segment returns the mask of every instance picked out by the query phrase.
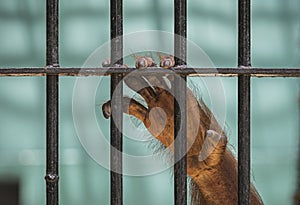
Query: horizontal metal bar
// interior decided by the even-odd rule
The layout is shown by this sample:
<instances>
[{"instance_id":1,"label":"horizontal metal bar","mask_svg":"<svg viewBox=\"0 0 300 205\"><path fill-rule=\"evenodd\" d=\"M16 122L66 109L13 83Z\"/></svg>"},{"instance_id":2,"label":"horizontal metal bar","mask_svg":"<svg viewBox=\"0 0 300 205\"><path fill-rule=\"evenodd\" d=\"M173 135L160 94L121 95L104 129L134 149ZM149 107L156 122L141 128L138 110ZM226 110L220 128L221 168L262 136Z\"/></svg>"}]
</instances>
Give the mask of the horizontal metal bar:
<instances>
[{"instance_id":1,"label":"horizontal metal bar","mask_svg":"<svg viewBox=\"0 0 300 205\"><path fill-rule=\"evenodd\" d=\"M184 68L186 69L178 68L174 68L170 70L178 74L190 76L207 76L230 77L236 77L239 75L248 75L254 77L300 77L300 68L236 68ZM114 74L127 74L131 72L136 70L136 68L109 68L111 69L103 68L57 68L50 69L44 68L0 68L0 76L44 76L47 74L52 75L69 76L102 76ZM145 71L151 73L162 73L166 70L159 68L150 68Z\"/></svg>"}]
</instances>

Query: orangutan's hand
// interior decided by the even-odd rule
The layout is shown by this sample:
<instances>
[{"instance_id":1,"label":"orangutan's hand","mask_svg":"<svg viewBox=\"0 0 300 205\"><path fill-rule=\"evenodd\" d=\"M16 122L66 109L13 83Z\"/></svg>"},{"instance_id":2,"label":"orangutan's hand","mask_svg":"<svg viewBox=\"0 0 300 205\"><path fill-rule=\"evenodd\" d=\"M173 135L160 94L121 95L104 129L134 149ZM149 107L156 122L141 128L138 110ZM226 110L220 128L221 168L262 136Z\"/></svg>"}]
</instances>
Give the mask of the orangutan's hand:
<instances>
[{"instance_id":1,"label":"orangutan's hand","mask_svg":"<svg viewBox=\"0 0 300 205\"><path fill-rule=\"evenodd\" d=\"M123 112L124 112L137 118L142 121L150 133L173 152L174 130L174 84L174 78L180 78L172 73L166 71L166 74L161 74L146 73L141 69L133 74L130 74L124 77L124 81L126 85L137 93L143 98L147 105L147 107L133 99L126 97L123 98ZM202 101L198 102L191 90L186 87L187 97L187 145L189 161L202 164L204 162L205 167L210 166L215 166L221 159L220 155L225 151L227 140L218 124ZM106 118L109 118L111 114L111 101L107 101L102 107L103 113ZM209 155L215 156L210 160ZM206 141L206 136L208 137Z\"/></svg>"}]
</instances>

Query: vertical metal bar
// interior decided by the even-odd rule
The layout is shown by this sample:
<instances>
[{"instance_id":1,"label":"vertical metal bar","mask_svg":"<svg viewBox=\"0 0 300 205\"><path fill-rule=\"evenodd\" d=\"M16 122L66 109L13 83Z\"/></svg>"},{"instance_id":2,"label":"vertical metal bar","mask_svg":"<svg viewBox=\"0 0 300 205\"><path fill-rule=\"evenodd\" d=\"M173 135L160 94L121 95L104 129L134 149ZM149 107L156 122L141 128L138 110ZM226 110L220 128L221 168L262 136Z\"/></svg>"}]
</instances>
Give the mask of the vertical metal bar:
<instances>
[{"instance_id":1,"label":"vertical metal bar","mask_svg":"<svg viewBox=\"0 0 300 205\"><path fill-rule=\"evenodd\" d=\"M175 138L174 149L174 163L175 161L174 170L174 205L187 205L187 160L186 156L187 150L187 140L186 136L187 132L186 118L186 76L181 76L179 77L175 77L174 88L175 97L174 104L174 134ZM186 23L187 13L186 0L174 0L174 31L175 35L174 40L174 53L176 66L186 66L186 53L187 49L186 40L186 35L187 27Z\"/></svg>"},{"instance_id":2,"label":"vertical metal bar","mask_svg":"<svg viewBox=\"0 0 300 205\"><path fill-rule=\"evenodd\" d=\"M123 146L122 123L122 99L123 95L122 74L111 74L111 110L112 114L111 123L111 146L112 148L110 152L111 184L111 205L123 205L123 183L122 172L123 168L122 155ZM113 65L123 65L123 15L122 0L110 0L111 34L111 61Z\"/></svg>"},{"instance_id":3,"label":"vertical metal bar","mask_svg":"<svg viewBox=\"0 0 300 205\"><path fill-rule=\"evenodd\" d=\"M251 66L250 39L250 22L251 18L250 5L250 0L239 0L238 5L238 65L241 67L249 67Z\"/></svg>"},{"instance_id":4,"label":"vertical metal bar","mask_svg":"<svg viewBox=\"0 0 300 205\"><path fill-rule=\"evenodd\" d=\"M46 201L47 205L58 205L58 182L59 178L58 173L58 113L58 75L46 75L46 85L47 93L46 95L47 117L46 121L47 125L47 143L46 147L47 151L46 164L46 174L45 178L46 182ZM47 23L46 61L47 69L54 69L59 66L58 43L58 0L47 0Z\"/></svg>"},{"instance_id":5,"label":"vertical metal bar","mask_svg":"<svg viewBox=\"0 0 300 205\"><path fill-rule=\"evenodd\" d=\"M249 193L250 195L250 76L239 76L238 79L238 138L238 188L239 186L238 197L239 205L249 205L250 198Z\"/></svg>"},{"instance_id":6,"label":"vertical metal bar","mask_svg":"<svg viewBox=\"0 0 300 205\"><path fill-rule=\"evenodd\" d=\"M186 0L174 0L174 31L175 35L174 40L175 38L174 45L174 54L176 62L176 65L185 65L186 63L186 53L187 48L186 44L187 28L186 22L187 14Z\"/></svg>"},{"instance_id":7,"label":"vertical metal bar","mask_svg":"<svg viewBox=\"0 0 300 205\"><path fill-rule=\"evenodd\" d=\"M242 75L238 77L238 185L239 189L238 194L238 205L250 205L250 75ZM239 7L238 16L238 65L240 69L247 67L251 67L250 42L250 0L239 0L238 7Z\"/></svg>"}]
</instances>

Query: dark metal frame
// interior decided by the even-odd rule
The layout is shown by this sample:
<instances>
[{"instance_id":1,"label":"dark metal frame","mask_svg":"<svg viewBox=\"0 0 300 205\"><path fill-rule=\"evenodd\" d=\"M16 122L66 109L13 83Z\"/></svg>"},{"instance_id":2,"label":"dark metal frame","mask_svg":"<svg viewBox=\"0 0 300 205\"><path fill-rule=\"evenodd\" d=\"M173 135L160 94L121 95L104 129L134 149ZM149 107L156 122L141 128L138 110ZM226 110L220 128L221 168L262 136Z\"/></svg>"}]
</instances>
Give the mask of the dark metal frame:
<instances>
[{"instance_id":1,"label":"dark metal frame","mask_svg":"<svg viewBox=\"0 0 300 205\"><path fill-rule=\"evenodd\" d=\"M178 74L189 76L200 76L233 77L237 77L243 75L248 75L252 77L300 77L300 68L257 68L249 67L243 68L239 67L235 68L186 68L184 69L175 67L170 69ZM16 68L0 68L0 76L42 76L51 75L68 76L104 76L114 74L127 74L137 69L134 68L128 68L112 67L107 70L107 67L103 68L102 67L96 68L90 68L52 67L50 70L49 67L43 67L23 68L20 67ZM164 71L159 68L152 68L144 71L144 72L153 73L163 73Z\"/></svg>"},{"instance_id":2,"label":"dark metal frame","mask_svg":"<svg viewBox=\"0 0 300 205\"><path fill-rule=\"evenodd\" d=\"M46 161L46 174L45 178L46 182L46 198L47 204L58 204L58 183L59 177L58 173L59 165L58 161L59 161L58 155L59 150L58 145L58 119L59 115L58 110L58 97L59 93L58 86L59 80L58 75L54 74L47 74L46 77L47 97L46 101L47 107L46 124L47 122L47 139L46 150L47 154ZM58 8L58 0L47 0L47 15L46 19L47 23L47 33L46 56L46 69L51 70L59 66L58 31L58 19L59 15Z\"/></svg>"},{"instance_id":3,"label":"dark metal frame","mask_svg":"<svg viewBox=\"0 0 300 205\"><path fill-rule=\"evenodd\" d=\"M174 55L177 56L176 61L176 67L172 69L184 79L189 75L212 76L229 76L238 77L238 168L239 174L238 187L239 185L238 197L240 205L250 205L250 200L250 95L251 77L300 77L300 68L274 68L270 69L260 68L251 68L250 39L250 23L251 19L250 10L250 0L239 0L238 25L238 68L184 68L187 52L186 41L185 41L187 30L186 0L174 0L174 9L175 16L174 33L183 38L175 38L174 43ZM122 79L124 75L136 69L134 68L119 68L116 66L109 69L97 68L63 68L59 67L58 40L58 0L47 0L47 60L45 68L0 68L0 76L46 76L47 86L47 158L46 167L47 205L58 205L58 182L59 178L58 171L59 164L58 153L58 98L59 92L58 90L59 76L100 75L111 75L111 89L113 93L116 87ZM186 120L186 106L185 102L186 94L184 85L178 81L175 84L175 89L180 95L178 99L175 103L174 116L175 123L174 130L175 136L180 136L175 145L175 160L178 160L174 167L174 175L175 205L187 205L186 154L186 125L179 122ZM122 0L111 0L110 4L111 18L111 61L116 65L122 65L123 51L123 29ZM121 205L123 202L122 173L122 153L111 151L111 168L119 173L111 172L111 205ZM115 99L112 99L112 112L114 117L111 120L111 144L117 150L122 151L122 129L119 130L116 125L122 125L122 112L121 108L122 100L122 89L119 89ZM159 69L154 68L146 72L163 72ZM185 109L179 110L179 105Z\"/></svg>"},{"instance_id":4,"label":"dark metal frame","mask_svg":"<svg viewBox=\"0 0 300 205\"><path fill-rule=\"evenodd\" d=\"M187 205L187 159L186 155L187 151L187 140L186 135L187 131L187 127L186 123L181 123L186 121L187 118L186 113L186 86L184 82L186 82L186 75L181 75L181 79L175 77L174 84L174 91L175 95L174 106L174 134L175 138L174 147L174 202L175 205ZM174 35L174 46L175 66L179 68L186 65L187 51L186 37L187 31L187 27L186 23L187 15L186 0L174 0Z\"/></svg>"},{"instance_id":5,"label":"dark metal frame","mask_svg":"<svg viewBox=\"0 0 300 205\"><path fill-rule=\"evenodd\" d=\"M111 172L111 195L110 199L112 205L114 204L119 205L123 204L123 184L122 171L122 167L123 162L122 157L123 144L122 125L122 115L123 117L122 108L123 86L121 82L123 77L122 73L115 73L111 75L111 110L112 114L111 123L111 146L117 149L111 149L110 165L111 170L116 170ZM111 62L116 65L123 65L123 13L122 0L110 0L111 32ZM119 83L121 88L116 89ZM112 97L115 91L115 98Z\"/></svg>"},{"instance_id":6,"label":"dark metal frame","mask_svg":"<svg viewBox=\"0 0 300 205\"><path fill-rule=\"evenodd\" d=\"M246 74L238 76L238 205L246 204L250 204L250 138L250 76ZM238 65L240 69L251 67L251 63L250 24L250 0L240 0L238 3L239 10L238 17Z\"/></svg>"}]
</instances>

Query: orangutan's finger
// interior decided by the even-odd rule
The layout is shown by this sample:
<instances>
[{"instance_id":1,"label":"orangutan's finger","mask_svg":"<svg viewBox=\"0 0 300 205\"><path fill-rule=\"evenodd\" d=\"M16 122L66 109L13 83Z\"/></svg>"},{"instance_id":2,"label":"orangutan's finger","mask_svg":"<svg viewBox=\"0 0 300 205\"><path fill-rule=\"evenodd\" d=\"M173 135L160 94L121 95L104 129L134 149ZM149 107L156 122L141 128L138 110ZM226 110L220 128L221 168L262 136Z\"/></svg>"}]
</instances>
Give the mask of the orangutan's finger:
<instances>
[{"instance_id":1,"label":"orangutan's finger","mask_svg":"<svg viewBox=\"0 0 300 205\"><path fill-rule=\"evenodd\" d=\"M127 114L129 114L137 118L143 122L145 123L146 121L147 113L147 109L141 104L135 100L127 97L124 97L123 100L123 112ZM102 105L102 111L105 118L108 119L111 115L111 101L108 101Z\"/></svg>"},{"instance_id":2,"label":"orangutan's finger","mask_svg":"<svg viewBox=\"0 0 300 205\"><path fill-rule=\"evenodd\" d=\"M107 120L111 115L111 101L110 100L108 101L102 105L102 111L103 115Z\"/></svg>"},{"instance_id":3,"label":"orangutan's finger","mask_svg":"<svg viewBox=\"0 0 300 205\"><path fill-rule=\"evenodd\" d=\"M227 143L227 139L226 136L220 134L213 130L207 130L206 135L206 137L199 154L198 160L204 162L206 166L210 167L210 168L215 166L219 164L225 151Z\"/></svg>"},{"instance_id":4,"label":"orangutan's finger","mask_svg":"<svg viewBox=\"0 0 300 205\"><path fill-rule=\"evenodd\" d=\"M170 78L171 74L167 73L160 73L158 74L146 74L142 76L143 79L149 83L152 87L156 88L160 88L161 90L165 90L169 92L171 91L173 82L173 78Z\"/></svg>"},{"instance_id":5,"label":"orangutan's finger","mask_svg":"<svg viewBox=\"0 0 300 205\"><path fill-rule=\"evenodd\" d=\"M134 75L130 75L125 77L124 80L127 86L142 96L148 105L155 99L158 99L160 94L164 91L169 91L167 92L172 93L172 89L173 79L170 75L171 74L164 74L144 73L137 73Z\"/></svg>"},{"instance_id":6,"label":"orangutan's finger","mask_svg":"<svg viewBox=\"0 0 300 205\"><path fill-rule=\"evenodd\" d=\"M146 103L148 103L150 102L152 98L156 98L156 91L154 87L148 82L139 75L129 75L131 76L126 76L124 79L125 84L131 89L139 94L145 99Z\"/></svg>"}]
</instances>

